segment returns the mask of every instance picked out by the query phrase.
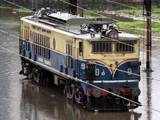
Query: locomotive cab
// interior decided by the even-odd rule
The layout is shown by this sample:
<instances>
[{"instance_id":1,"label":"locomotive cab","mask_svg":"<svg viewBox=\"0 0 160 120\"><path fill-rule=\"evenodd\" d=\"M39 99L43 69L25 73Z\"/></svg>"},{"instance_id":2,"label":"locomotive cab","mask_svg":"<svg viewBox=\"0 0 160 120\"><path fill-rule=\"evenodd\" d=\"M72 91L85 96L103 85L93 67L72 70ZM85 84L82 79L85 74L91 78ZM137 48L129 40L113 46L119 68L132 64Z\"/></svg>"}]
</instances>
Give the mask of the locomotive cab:
<instances>
[{"instance_id":1,"label":"locomotive cab","mask_svg":"<svg viewBox=\"0 0 160 120\"><path fill-rule=\"evenodd\" d=\"M84 55L84 59L86 59L93 63L98 63L110 68L113 72L116 68L116 67L124 61L129 60L133 60L137 59L139 62L139 51L140 53L139 47L140 43L139 41L139 37L138 37L135 35L123 32L120 32L116 29L118 28L113 28L106 31L104 32L102 28L101 33L99 32L93 36L91 34L91 39L85 41L84 39L83 43L84 47L83 46Z\"/></svg>"}]
</instances>

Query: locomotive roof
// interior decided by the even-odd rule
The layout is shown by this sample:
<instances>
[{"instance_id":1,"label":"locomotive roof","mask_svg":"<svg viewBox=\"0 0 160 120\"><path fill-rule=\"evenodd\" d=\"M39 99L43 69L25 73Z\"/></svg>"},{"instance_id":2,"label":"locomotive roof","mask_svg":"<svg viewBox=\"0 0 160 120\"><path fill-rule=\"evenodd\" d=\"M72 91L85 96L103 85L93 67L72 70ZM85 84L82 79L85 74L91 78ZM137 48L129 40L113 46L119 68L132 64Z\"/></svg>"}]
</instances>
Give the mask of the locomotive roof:
<instances>
[{"instance_id":1,"label":"locomotive roof","mask_svg":"<svg viewBox=\"0 0 160 120\"><path fill-rule=\"evenodd\" d=\"M121 31L118 35L119 39L122 40L138 40L140 38L138 36L133 34L122 32Z\"/></svg>"},{"instance_id":2,"label":"locomotive roof","mask_svg":"<svg viewBox=\"0 0 160 120\"><path fill-rule=\"evenodd\" d=\"M60 19L65 21L77 18L83 18L77 15L74 15L66 13L56 12L57 13L52 13L48 16Z\"/></svg>"},{"instance_id":3,"label":"locomotive roof","mask_svg":"<svg viewBox=\"0 0 160 120\"><path fill-rule=\"evenodd\" d=\"M41 27L45 29L52 30L59 32L63 34L77 38L84 39L89 40L87 39L95 40L99 40L101 39L101 35L99 32L95 33L95 35L93 38L90 33L82 33L81 30L81 25L84 24L92 24L96 25L97 24L101 25L106 24L110 24L114 23L114 21L106 19L107 18L86 18L75 15L72 15L68 13L62 13L58 12L56 13L52 13L48 15L45 17L38 17L38 18L33 15L34 16L31 16L23 17L21 20L31 24L35 25L39 27ZM136 36L128 33L120 32L118 33L119 39L120 40L135 40L140 39Z\"/></svg>"}]
</instances>

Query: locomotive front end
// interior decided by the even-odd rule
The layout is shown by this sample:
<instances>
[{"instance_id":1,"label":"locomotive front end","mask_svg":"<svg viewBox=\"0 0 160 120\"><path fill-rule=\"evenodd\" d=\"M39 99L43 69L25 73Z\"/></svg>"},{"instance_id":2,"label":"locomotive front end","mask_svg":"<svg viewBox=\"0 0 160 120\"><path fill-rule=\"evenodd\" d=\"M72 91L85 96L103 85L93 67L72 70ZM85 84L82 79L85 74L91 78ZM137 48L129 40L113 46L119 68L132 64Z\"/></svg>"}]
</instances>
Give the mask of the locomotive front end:
<instances>
[{"instance_id":1,"label":"locomotive front end","mask_svg":"<svg viewBox=\"0 0 160 120\"><path fill-rule=\"evenodd\" d=\"M125 109L138 107L140 104L138 101L138 97L140 94L139 84L140 78L140 66L141 64L139 60L139 46L140 42L138 37L132 34L122 32L118 31L117 27L112 23L113 24L103 24L99 25L99 24L90 25L93 32L91 34L92 38L91 40L85 41L84 42L84 52L85 50L84 56L87 61L85 65L85 80L94 85L94 86L83 85L84 87L85 94L90 97L91 106L105 109L105 108L109 109L114 108L118 110L120 109L127 108ZM93 34L95 33L97 29L101 30L101 34L100 38L96 38L95 39L96 35L92 35Z\"/></svg>"}]
</instances>

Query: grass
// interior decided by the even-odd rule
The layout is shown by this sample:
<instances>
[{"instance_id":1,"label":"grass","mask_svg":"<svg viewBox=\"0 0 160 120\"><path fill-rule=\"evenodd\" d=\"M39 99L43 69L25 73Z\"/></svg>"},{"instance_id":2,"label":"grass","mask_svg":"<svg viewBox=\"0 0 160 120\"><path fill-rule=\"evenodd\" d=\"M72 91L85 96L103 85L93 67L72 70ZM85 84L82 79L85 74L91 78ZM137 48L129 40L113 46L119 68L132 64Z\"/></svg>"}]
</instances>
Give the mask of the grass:
<instances>
[{"instance_id":1,"label":"grass","mask_svg":"<svg viewBox=\"0 0 160 120\"><path fill-rule=\"evenodd\" d=\"M15 9L16 12L23 13L31 13L32 11L28 9L22 8L18 8L20 9Z\"/></svg>"},{"instance_id":2,"label":"grass","mask_svg":"<svg viewBox=\"0 0 160 120\"><path fill-rule=\"evenodd\" d=\"M90 17L101 17L101 15L96 11L98 10L90 10L86 11L83 11L83 16Z\"/></svg>"},{"instance_id":3,"label":"grass","mask_svg":"<svg viewBox=\"0 0 160 120\"><path fill-rule=\"evenodd\" d=\"M117 22L118 25L121 30L130 32L136 34L140 34L142 35L144 33L145 23L144 21L138 20L137 21L135 20L133 21L121 21ZM138 17L142 16L142 18L144 17L143 14L143 10L142 6L137 5L133 5L132 9L128 8L118 9L115 11L118 13L123 13L127 15L130 15ZM157 17L155 18L159 18L159 21L155 22L152 22L152 31L155 33L160 33L160 6L154 5L152 5L152 16Z\"/></svg>"},{"instance_id":4,"label":"grass","mask_svg":"<svg viewBox=\"0 0 160 120\"><path fill-rule=\"evenodd\" d=\"M4 9L11 10L15 11L19 13L31 13L31 10L24 8L18 8L18 9L8 6L0 6L0 9Z\"/></svg>"},{"instance_id":5,"label":"grass","mask_svg":"<svg viewBox=\"0 0 160 120\"><path fill-rule=\"evenodd\" d=\"M130 15L138 16L142 16L143 14L143 6L141 5L132 5L131 8L126 8L116 9L118 10L114 9L112 10L115 11L118 13L124 13ZM160 18L160 6L154 5L152 5L152 15L155 16L159 16Z\"/></svg>"},{"instance_id":6,"label":"grass","mask_svg":"<svg viewBox=\"0 0 160 120\"><path fill-rule=\"evenodd\" d=\"M131 5L130 4L131 8L125 7L120 7L116 8L118 7L113 8L113 12L114 11L118 14L119 14L123 13L124 17L126 15L130 16L131 14L131 16L140 17L142 20L125 21L119 20L117 23L119 27L121 30L130 32L136 34L142 34L144 33L145 23L143 20L144 16L143 15L143 6L141 5ZM159 21L155 22L152 22L152 31L158 33L160 33L160 6L154 5L152 5L152 14L154 17L159 18ZM91 12L85 12L84 15L85 16L99 17L98 16L97 14L94 14L94 12L96 13L100 12L96 9L93 9L93 13Z\"/></svg>"},{"instance_id":7,"label":"grass","mask_svg":"<svg viewBox=\"0 0 160 120\"><path fill-rule=\"evenodd\" d=\"M136 34L142 35L144 33L145 23L144 21L139 21L125 22L127 21L123 22L124 21L120 22L117 22L118 25L121 30L130 32ZM160 21L158 22L152 22L152 31L156 33L156 32L160 33Z\"/></svg>"},{"instance_id":8,"label":"grass","mask_svg":"<svg viewBox=\"0 0 160 120\"><path fill-rule=\"evenodd\" d=\"M160 20L159 22L155 22L152 24L153 32L157 32L160 33Z\"/></svg>"},{"instance_id":9,"label":"grass","mask_svg":"<svg viewBox=\"0 0 160 120\"><path fill-rule=\"evenodd\" d=\"M0 9L10 9L11 7L4 6L0 6Z\"/></svg>"},{"instance_id":10,"label":"grass","mask_svg":"<svg viewBox=\"0 0 160 120\"><path fill-rule=\"evenodd\" d=\"M126 22L120 21L122 22L117 22L117 24L121 30L129 32L136 34L142 34L143 32L144 26L144 22L142 21L136 21L128 22L124 21Z\"/></svg>"}]
</instances>

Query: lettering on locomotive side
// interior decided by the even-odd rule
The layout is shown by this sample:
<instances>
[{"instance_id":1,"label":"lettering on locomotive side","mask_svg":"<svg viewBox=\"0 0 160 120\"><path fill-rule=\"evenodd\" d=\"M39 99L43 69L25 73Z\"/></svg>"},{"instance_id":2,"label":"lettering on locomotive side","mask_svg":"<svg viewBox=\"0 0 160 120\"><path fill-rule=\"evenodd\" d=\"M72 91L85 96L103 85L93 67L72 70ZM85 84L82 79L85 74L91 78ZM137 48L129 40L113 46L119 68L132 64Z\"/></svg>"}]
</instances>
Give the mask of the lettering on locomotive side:
<instances>
[{"instance_id":1,"label":"lettering on locomotive side","mask_svg":"<svg viewBox=\"0 0 160 120\"><path fill-rule=\"evenodd\" d=\"M32 29L43 33L51 34L51 31L37 26L33 25L32 24Z\"/></svg>"}]
</instances>

